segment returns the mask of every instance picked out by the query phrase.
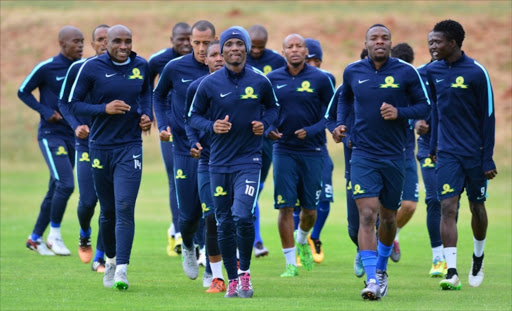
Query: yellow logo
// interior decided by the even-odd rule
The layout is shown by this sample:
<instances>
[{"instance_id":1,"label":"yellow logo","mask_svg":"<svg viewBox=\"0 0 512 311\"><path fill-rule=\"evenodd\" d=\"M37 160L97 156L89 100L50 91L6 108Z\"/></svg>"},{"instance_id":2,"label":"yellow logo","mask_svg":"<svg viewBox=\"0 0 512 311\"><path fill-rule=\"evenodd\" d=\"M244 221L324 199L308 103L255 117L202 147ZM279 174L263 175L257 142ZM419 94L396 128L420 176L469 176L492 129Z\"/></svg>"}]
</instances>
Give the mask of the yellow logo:
<instances>
[{"instance_id":1,"label":"yellow logo","mask_svg":"<svg viewBox=\"0 0 512 311\"><path fill-rule=\"evenodd\" d=\"M243 95L242 94L241 99L257 99L258 97L258 95L254 95L254 89L251 87L247 87L245 90L245 95Z\"/></svg>"},{"instance_id":2,"label":"yellow logo","mask_svg":"<svg viewBox=\"0 0 512 311\"><path fill-rule=\"evenodd\" d=\"M173 138L172 133L169 138L169 142L173 142Z\"/></svg>"},{"instance_id":3,"label":"yellow logo","mask_svg":"<svg viewBox=\"0 0 512 311\"><path fill-rule=\"evenodd\" d=\"M98 159L94 159L93 162L92 167L95 168L99 169L103 169L103 167L100 163L100 160Z\"/></svg>"},{"instance_id":4,"label":"yellow logo","mask_svg":"<svg viewBox=\"0 0 512 311\"><path fill-rule=\"evenodd\" d=\"M141 79L142 81L143 77L143 76L140 75L140 70L138 68L134 68L132 71L133 74L130 76L128 76L128 79Z\"/></svg>"},{"instance_id":5,"label":"yellow logo","mask_svg":"<svg viewBox=\"0 0 512 311\"><path fill-rule=\"evenodd\" d=\"M423 165L421 166L424 167L431 167L431 168L435 167L435 165L430 158L426 158Z\"/></svg>"},{"instance_id":6,"label":"yellow logo","mask_svg":"<svg viewBox=\"0 0 512 311\"><path fill-rule=\"evenodd\" d=\"M205 213L211 210L210 209L205 203L202 203L201 206L202 208L202 212Z\"/></svg>"},{"instance_id":7,"label":"yellow logo","mask_svg":"<svg viewBox=\"0 0 512 311\"><path fill-rule=\"evenodd\" d=\"M381 88L399 88L399 84L396 84L395 85L393 76L387 76L384 81L385 81L385 84L381 84L380 87Z\"/></svg>"},{"instance_id":8,"label":"yellow logo","mask_svg":"<svg viewBox=\"0 0 512 311\"><path fill-rule=\"evenodd\" d=\"M59 146L57 151L56 154L57 155L66 155L68 154L65 148L63 147L65 146Z\"/></svg>"},{"instance_id":9,"label":"yellow logo","mask_svg":"<svg viewBox=\"0 0 512 311\"><path fill-rule=\"evenodd\" d=\"M272 67L270 65L266 65L265 67L264 65L263 71L265 75L272 71Z\"/></svg>"},{"instance_id":10,"label":"yellow logo","mask_svg":"<svg viewBox=\"0 0 512 311\"><path fill-rule=\"evenodd\" d=\"M461 76L460 76L456 78L456 83L452 84L451 85L452 88L458 88L467 89L468 87L468 86L464 84L464 78Z\"/></svg>"},{"instance_id":11,"label":"yellow logo","mask_svg":"<svg viewBox=\"0 0 512 311\"><path fill-rule=\"evenodd\" d=\"M79 158L79 162L90 162L90 160L88 152L83 152L80 159Z\"/></svg>"},{"instance_id":12,"label":"yellow logo","mask_svg":"<svg viewBox=\"0 0 512 311\"><path fill-rule=\"evenodd\" d=\"M300 205L300 201L301 200L297 199L295 206L299 207Z\"/></svg>"},{"instance_id":13,"label":"yellow logo","mask_svg":"<svg viewBox=\"0 0 512 311\"><path fill-rule=\"evenodd\" d=\"M359 194L364 194L365 192L366 191L362 190L360 185L358 184L357 183L354 187L354 191L353 193L354 195Z\"/></svg>"},{"instance_id":14,"label":"yellow logo","mask_svg":"<svg viewBox=\"0 0 512 311\"><path fill-rule=\"evenodd\" d=\"M214 194L215 197L222 196L223 196L227 195L227 191L226 193L221 186L217 186L215 190L216 192Z\"/></svg>"},{"instance_id":15,"label":"yellow logo","mask_svg":"<svg viewBox=\"0 0 512 311\"><path fill-rule=\"evenodd\" d=\"M451 185L447 184L444 184L442 188L443 188L443 191L440 193L443 195L449 193L454 192L454 189L449 186Z\"/></svg>"},{"instance_id":16,"label":"yellow logo","mask_svg":"<svg viewBox=\"0 0 512 311\"><path fill-rule=\"evenodd\" d=\"M277 204L284 204L285 202L282 197L282 195L278 195L277 198Z\"/></svg>"},{"instance_id":17,"label":"yellow logo","mask_svg":"<svg viewBox=\"0 0 512 311\"><path fill-rule=\"evenodd\" d=\"M176 179L186 179L186 175L184 175L182 170L180 169L179 168L176 172Z\"/></svg>"},{"instance_id":18,"label":"yellow logo","mask_svg":"<svg viewBox=\"0 0 512 311\"><path fill-rule=\"evenodd\" d=\"M310 86L310 82L306 80L304 81L303 81L300 88L297 88L297 91L300 92L304 92L313 93L314 89L311 89Z\"/></svg>"},{"instance_id":19,"label":"yellow logo","mask_svg":"<svg viewBox=\"0 0 512 311\"><path fill-rule=\"evenodd\" d=\"M347 190L352 190L352 188L351 181L349 181L347 188Z\"/></svg>"}]
</instances>

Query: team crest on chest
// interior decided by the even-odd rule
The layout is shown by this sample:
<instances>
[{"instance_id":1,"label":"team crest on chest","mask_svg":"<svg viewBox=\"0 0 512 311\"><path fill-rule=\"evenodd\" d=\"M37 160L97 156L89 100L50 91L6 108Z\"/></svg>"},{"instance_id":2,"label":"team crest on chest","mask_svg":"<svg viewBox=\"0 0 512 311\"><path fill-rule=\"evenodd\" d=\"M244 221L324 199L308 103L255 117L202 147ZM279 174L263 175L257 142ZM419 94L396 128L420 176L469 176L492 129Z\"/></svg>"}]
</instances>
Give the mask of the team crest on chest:
<instances>
[{"instance_id":1,"label":"team crest on chest","mask_svg":"<svg viewBox=\"0 0 512 311\"><path fill-rule=\"evenodd\" d=\"M396 84L394 83L395 81L393 76L387 76L384 81L385 83L380 85L380 88L399 88L399 84Z\"/></svg>"},{"instance_id":2,"label":"team crest on chest","mask_svg":"<svg viewBox=\"0 0 512 311\"><path fill-rule=\"evenodd\" d=\"M140 70L137 68L133 68L132 73L132 75L128 76L128 79L141 79L142 81L143 77L143 75L142 77Z\"/></svg>"}]
</instances>

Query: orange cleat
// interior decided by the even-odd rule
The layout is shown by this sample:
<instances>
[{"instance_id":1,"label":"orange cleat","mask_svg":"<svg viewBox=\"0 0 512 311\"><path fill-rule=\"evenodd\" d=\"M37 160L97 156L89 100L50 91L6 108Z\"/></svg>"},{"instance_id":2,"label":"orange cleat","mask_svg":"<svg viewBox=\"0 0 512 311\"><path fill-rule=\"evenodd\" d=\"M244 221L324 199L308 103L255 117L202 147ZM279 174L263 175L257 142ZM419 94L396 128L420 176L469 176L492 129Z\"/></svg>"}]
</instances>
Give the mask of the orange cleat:
<instances>
[{"instance_id":1,"label":"orange cleat","mask_svg":"<svg viewBox=\"0 0 512 311\"><path fill-rule=\"evenodd\" d=\"M225 292L226 290L226 288L224 280L219 278L214 278L211 284L209 289L206 290L207 293L218 293Z\"/></svg>"}]
</instances>

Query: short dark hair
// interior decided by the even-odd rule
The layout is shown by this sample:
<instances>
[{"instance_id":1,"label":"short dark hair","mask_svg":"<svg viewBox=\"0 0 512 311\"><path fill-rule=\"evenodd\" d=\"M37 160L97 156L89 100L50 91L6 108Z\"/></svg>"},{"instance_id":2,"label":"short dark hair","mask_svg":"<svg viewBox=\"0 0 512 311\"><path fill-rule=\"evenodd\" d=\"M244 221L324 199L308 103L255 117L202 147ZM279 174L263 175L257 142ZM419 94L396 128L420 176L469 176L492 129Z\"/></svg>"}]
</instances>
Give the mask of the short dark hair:
<instances>
[{"instance_id":1,"label":"short dark hair","mask_svg":"<svg viewBox=\"0 0 512 311\"><path fill-rule=\"evenodd\" d=\"M184 22L180 22L176 24L175 24L172 29L172 36L174 36L178 30L179 29L190 29L190 25Z\"/></svg>"},{"instance_id":2,"label":"short dark hair","mask_svg":"<svg viewBox=\"0 0 512 311\"><path fill-rule=\"evenodd\" d=\"M96 26L93 31L92 34L92 41L96 40L95 39L95 33L97 29L104 28L109 28L111 27L105 24L101 24L97 26Z\"/></svg>"},{"instance_id":3,"label":"short dark hair","mask_svg":"<svg viewBox=\"0 0 512 311\"><path fill-rule=\"evenodd\" d=\"M409 44L405 43L400 43L396 45L391 49L391 56L397 58L398 58L408 63L412 64L414 60L414 52L412 48Z\"/></svg>"},{"instance_id":4,"label":"short dark hair","mask_svg":"<svg viewBox=\"0 0 512 311\"><path fill-rule=\"evenodd\" d=\"M207 47L206 51L206 55L210 54L209 53L210 47L212 47L214 45L220 45L220 41L219 40L215 40L211 42L210 42Z\"/></svg>"},{"instance_id":5,"label":"short dark hair","mask_svg":"<svg viewBox=\"0 0 512 311\"><path fill-rule=\"evenodd\" d=\"M367 29L366 33L365 38L367 38L368 32L373 28L378 27L382 27L386 29L386 31L387 29L391 37L391 32L389 30L385 25L381 24L375 24L371 26Z\"/></svg>"},{"instance_id":6,"label":"short dark hair","mask_svg":"<svg viewBox=\"0 0 512 311\"><path fill-rule=\"evenodd\" d=\"M193 25L191 29L191 33L194 29L196 29L200 31L205 31L209 29L212 31L212 34L214 38L216 33L214 25L210 22L205 20L200 20Z\"/></svg>"},{"instance_id":7,"label":"short dark hair","mask_svg":"<svg viewBox=\"0 0 512 311\"><path fill-rule=\"evenodd\" d=\"M461 24L453 20L443 20L435 25L433 31L436 32L441 32L447 40L455 40L455 41L459 48L461 48L463 41L465 37L465 32Z\"/></svg>"},{"instance_id":8,"label":"short dark hair","mask_svg":"<svg viewBox=\"0 0 512 311\"><path fill-rule=\"evenodd\" d=\"M265 27L261 25L252 25L248 30L249 34L260 34L264 35L265 38L268 38L268 33Z\"/></svg>"}]
</instances>

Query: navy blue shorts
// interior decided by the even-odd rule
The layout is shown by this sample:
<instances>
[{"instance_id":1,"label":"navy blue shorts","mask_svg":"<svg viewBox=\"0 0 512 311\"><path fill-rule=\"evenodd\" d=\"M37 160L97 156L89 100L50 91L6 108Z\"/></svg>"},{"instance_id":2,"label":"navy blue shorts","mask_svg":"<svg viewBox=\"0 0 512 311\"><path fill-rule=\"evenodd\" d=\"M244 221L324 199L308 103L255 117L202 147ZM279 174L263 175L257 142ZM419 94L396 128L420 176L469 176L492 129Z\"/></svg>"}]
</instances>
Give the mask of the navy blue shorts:
<instances>
[{"instance_id":1,"label":"navy blue shorts","mask_svg":"<svg viewBox=\"0 0 512 311\"><path fill-rule=\"evenodd\" d=\"M487 180L483 170L481 157L471 157L456 155L444 152L438 152L437 157L436 169L437 185L437 193L440 201L449 198L459 195L466 189L467 194L469 201L477 203L482 203L486 201L487 187Z\"/></svg>"},{"instance_id":2,"label":"navy blue shorts","mask_svg":"<svg viewBox=\"0 0 512 311\"><path fill-rule=\"evenodd\" d=\"M322 188L319 201L324 202L333 202L333 194L332 177L332 173L334 168L333 163L328 153L326 151L323 155L324 163L322 174Z\"/></svg>"},{"instance_id":3,"label":"navy blue shorts","mask_svg":"<svg viewBox=\"0 0 512 311\"><path fill-rule=\"evenodd\" d=\"M274 173L274 206L276 209L290 207L295 207L298 201L301 207L307 209L316 209L319 201L322 188L322 175L324 159L321 155L315 156L310 156L287 153L273 153Z\"/></svg>"},{"instance_id":4,"label":"navy blue shorts","mask_svg":"<svg viewBox=\"0 0 512 311\"><path fill-rule=\"evenodd\" d=\"M416 159L412 158L406 160L406 172L402 199L405 201L409 201L418 202L419 193L418 184L418 177Z\"/></svg>"},{"instance_id":5,"label":"navy blue shorts","mask_svg":"<svg viewBox=\"0 0 512 311\"><path fill-rule=\"evenodd\" d=\"M179 211L179 217L180 221L196 221L202 217L202 213L201 204L199 196L197 176L198 166L198 159L195 159L190 156L186 156L177 154L174 154L174 170L175 186L177 195L177 199Z\"/></svg>"},{"instance_id":6,"label":"navy blue shorts","mask_svg":"<svg viewBox=\"0 0 512 311\"><path fill-rule=\"evenodd\" d=\"M393 210L397 210L401 205L403 188L405 177L405 160L391 160L364 158L353 154L351 160L351 181L354 200L369 197L378 197L382 205L386 208Z\"/></svg>"},{"instance_id":7,"label":"navy blue shorts","mask_svg":"<svg viewBox=\"0 0 512 311\"><path fill-rule=\"evenodd\" d=\"M213 202L213 198L211 193L210 178L210 171L200 171L197 176L199 195L201 203L201 207L204 219L215 211Z\"/></svg>"}]
</instances>

